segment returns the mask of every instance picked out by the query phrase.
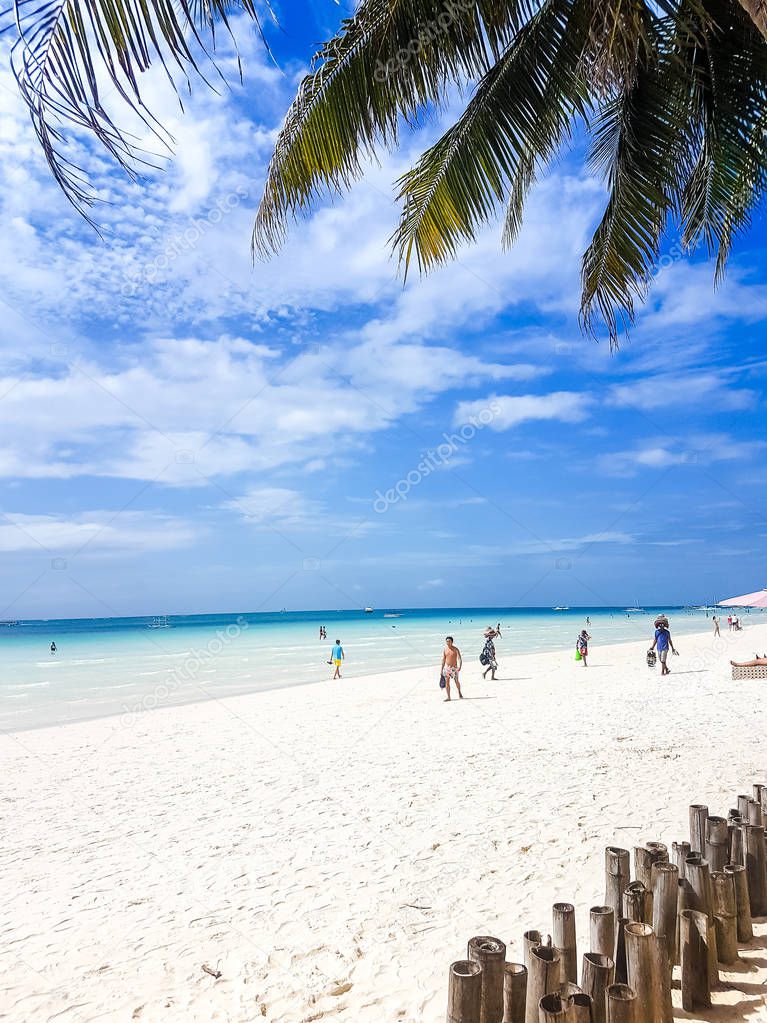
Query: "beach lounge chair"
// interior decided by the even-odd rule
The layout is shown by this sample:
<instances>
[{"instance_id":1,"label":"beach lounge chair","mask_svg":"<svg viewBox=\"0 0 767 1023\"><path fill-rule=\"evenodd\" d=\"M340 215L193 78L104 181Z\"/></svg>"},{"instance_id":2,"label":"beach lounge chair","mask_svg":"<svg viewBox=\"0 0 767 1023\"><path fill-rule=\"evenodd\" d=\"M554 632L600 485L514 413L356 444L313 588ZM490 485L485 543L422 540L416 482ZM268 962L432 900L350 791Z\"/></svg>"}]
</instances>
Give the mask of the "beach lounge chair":
<instances>
[{"instance_id":1,"label":"beach lounge chair","mask_svg":"<svg viewBox=\"0 0 767 1023\"><path fill-rule=\"evenodd\" d=\"M759 665L750 667L732 666L732 680L749 679L767 679L767 665Z\"/></svg>"}]
</instances>

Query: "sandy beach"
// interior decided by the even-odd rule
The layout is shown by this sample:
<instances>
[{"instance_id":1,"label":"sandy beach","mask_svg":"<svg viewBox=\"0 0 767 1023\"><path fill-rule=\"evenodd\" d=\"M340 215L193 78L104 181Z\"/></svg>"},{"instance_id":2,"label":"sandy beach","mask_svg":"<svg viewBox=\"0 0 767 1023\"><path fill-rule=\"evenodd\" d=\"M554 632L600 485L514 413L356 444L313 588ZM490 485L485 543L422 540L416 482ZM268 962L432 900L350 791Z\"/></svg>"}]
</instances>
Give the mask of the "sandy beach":
<instances>
[{"instance_id":1,"label":"sandy beach","mask_svg":"<svg viewBox=\"0 0 767 1023\"><path fill-rule=\"evenodd\" d=\"M442 703L436 667L355 679L352 649L344 680L143 713L130 720L110 718L1 736L2 814L0 936L4 955L0 1019L12 1023L116 1021L305 1023L322 1019L367 1023L437 1023L445 1018L447 968L473 934L494 934L508 942L510 959L520 959L522 931L535 927L549 932L554 900L576 903L580 938L586 937L588 908L603 901L603 847L687 838L688 804L698 801L725 815L736 794L767 778L767 708L764 681L731 681L728 662L767 649L767 624L737 634L685 636L667 680L645 666L646 641L601 648L596 641L586 670L568 652L510 657L513 637L498 643L499 679L485 682L473 657L463 673L465 701ZM760 921L736 971L724 972L713 1010L701 1016L681 1012L679 990L673 991L677 1018L733 1021L767 1019L767 921Z\"/></svg>"}]
</instances>

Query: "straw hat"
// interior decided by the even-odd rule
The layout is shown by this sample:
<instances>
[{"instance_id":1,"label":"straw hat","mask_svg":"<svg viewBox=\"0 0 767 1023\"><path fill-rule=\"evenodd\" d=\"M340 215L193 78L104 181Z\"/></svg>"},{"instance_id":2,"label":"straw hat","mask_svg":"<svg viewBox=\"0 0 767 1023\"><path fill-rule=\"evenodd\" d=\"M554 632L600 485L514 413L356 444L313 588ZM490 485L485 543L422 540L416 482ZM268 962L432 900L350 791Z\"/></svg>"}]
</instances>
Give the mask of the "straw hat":
<instances>
[{"instance_id":1,"label":"straw hat","mask_svg":"<svg viewBox=\"0 0 767 1023\"><path fill-rule=\"evenodd\" d=\"M663 615L659 615L655 620L654 624L656 628L661 625L668 626L669 622L667 616Z\"/></svg>"},{"instance_id":2,"label":"straw hat","mask_svg":"<svg viewBox=\"0 0 767 1023\"><path fill-rule=\"evenodd\" d=\"M495 631L496 630L491 627L487 627L484 631L484 636L486 637L490 637L494 635L495 635Z\"/></svg>"}]
</instances>

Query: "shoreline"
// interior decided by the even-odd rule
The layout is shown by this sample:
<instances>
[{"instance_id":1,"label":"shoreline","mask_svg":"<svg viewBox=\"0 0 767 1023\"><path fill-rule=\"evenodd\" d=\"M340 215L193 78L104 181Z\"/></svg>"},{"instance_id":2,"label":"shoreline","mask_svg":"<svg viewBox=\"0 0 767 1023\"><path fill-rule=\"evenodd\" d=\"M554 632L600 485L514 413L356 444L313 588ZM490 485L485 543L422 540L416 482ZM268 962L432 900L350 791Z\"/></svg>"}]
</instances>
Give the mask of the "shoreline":
<instances>
[{"instance_id":1,"label":"shoreline","mask_svg":"<svg viewBox=\"0 0 767 1023\"><path fill-rule=\"evenodd\" d=\"M464 701L443 704L434 667L234 696L143 713L128 727L109 717L0 736L7 838L0 850L0 867L11 895L0 907L0 928L8 955L2 1023L52 1019L202 1023L264 1019L269 1023L444 1023L448 963L462 957L471 934L495 934L509 944L508 959L518 961L525 929L550 931L551 906L558 899L576 904L579 941L588 933L588 908L602 902L604 845L686 839L688 805L699 800L725 815L736 793L767 777L767 709L760 680L730 681L728 662L767 644L767 625L722 636L723 649L714 649L712 633L685 636L666 680L644 663L647 641L595 647L585 670L568 651L501 657L498 681L483 681L475 658L463 670ZM732 987L715 991L716 1019L737 1023L748 1010L758 1019L766 975L767 921L760 921L747 966L721 975ZM216 981L202 966L223 973Z\"/></svg>"},{"instance_id":2,"label":"shoreline","mask_svg":"<svg viewBox=\"0 0 767 1023\"><path fill-rule=\"evenodd\" d=\"M115 718L131 717L160 710L169 710L224 700L234 700L280 691L321 685L330 680L331 670L325 679L303 679L293 682L279 681L260 686L255 676L252 683L255 688L234 693L206 691L203 683L194 678L190 684L202 694L179 698L175 695L164 703L154 696L158 689L167 688L167 682L161 682L151 691L119 711L112 709L99 713L87 713L82 716L69 718L65 721L24 724L17 727L0 727L0 733L16 735L51 728L56 728ZM553 638L552 646L529 653L507 652L504 645L517 643L520 637L514 633L512 624L506 637L497 643L498 658L504 663L526 658L545 658L570 654L575 642L564 644ZM343 678L366 680L416 671L437 671L443 641L435 634L435 660L431 665L415 664L396 667L380 672L366 667ZM645 640L623 640L591 646L590 661L593 661L594 652L645 644L649 646L651 640L650 636ZM708 636L713 642L713 632L688 632L673 630L683 644L688 641L701 642ZM749 634L753 628L759 628L759 623L748 622L741 633L722 632L721 640L738 635L741 639ZM205 651L198 651L193 648L186 652L187 657L205 657ZM171 676L178 668L168 668L156 673ZM157 702L157 706L141 707L149 700ZM468 663L478 660L471 654ZM347 664L353 664L353 658L347 658ZM407 637L403 637L403 644L408 645ZM104 685L104 691L109 693L109 687ZM66 661L57 662L69 667ZM179 686L187 685L185 680Z\"/></svg>"}]
</instances>

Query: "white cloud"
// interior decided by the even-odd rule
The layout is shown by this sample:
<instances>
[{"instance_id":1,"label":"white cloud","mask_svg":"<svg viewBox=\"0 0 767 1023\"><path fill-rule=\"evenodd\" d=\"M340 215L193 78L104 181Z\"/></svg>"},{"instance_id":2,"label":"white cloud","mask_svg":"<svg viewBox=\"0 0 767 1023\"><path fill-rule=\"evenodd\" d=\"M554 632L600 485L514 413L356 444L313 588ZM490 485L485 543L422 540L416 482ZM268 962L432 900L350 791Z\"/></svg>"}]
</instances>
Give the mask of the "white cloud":
<instances>
[{"instance_id":1,"label":"white cloud","mask_svg":"<svg viewBox=\"0 0 767 1023\"><path fill-rule=\"evenodd\" d=\"M724 372L710 372L686 373L672 370L661 375L656 375L614 386L610 390L608 399L611 404L636 408L646 411L674 408L686 405L699 405L702 412L709 412L713 408L721 410L732 410L748 408L755 402L757 395L751 390L733 387L732 374Z\"/></svg>"},{"instance_id":2,"label":"white cloud","mask_svg":"<svg viewBox=\"0 0 767 1023\"><path fill-rule=\"evenodd\" d=\"M663 438L649 439L637 444L635 448L606 453L596 458L596 465L605 474L619 476L632 476L642 469L661 470L679 466L693 467L710 465L714 463L749 459L763 451L767 442L739 440L726 434L699 434L675 439Z\"/></svg>"},{"instance_id":3,"label":"white cloud","mask_svg":"<svg viewBox=\"0 0 767 1023\"><path fill-rule=\"evenodd\" d=\"M587 393L559 391L540 395L529 395L514 396L493 394L484 399L459 403L454 414L454 424L466 423L492 408L493 416L487 423L488 427L495 431L507 430L528 421L555 420L571 423L581 422L589 416L593 400Z\"/></svg>"},{"instance_id":4,"label":"white cloud","mask_svg":"<svg viewBox=\"0 0 767 1023\"><path fill-rule=\"evenodd\" d=\"M44 551L53 555L75 555L86 548L89 553L127 551L135 552L174 549L190 545L200 538L199 530L183 521L168 515L121 511L100 511L80 512L75 516L67 517L52 514L38 515L10 512L0 512L0 551L7 553L19 551Z\"/></svg>"}]
</instances>

